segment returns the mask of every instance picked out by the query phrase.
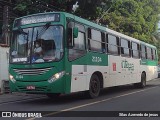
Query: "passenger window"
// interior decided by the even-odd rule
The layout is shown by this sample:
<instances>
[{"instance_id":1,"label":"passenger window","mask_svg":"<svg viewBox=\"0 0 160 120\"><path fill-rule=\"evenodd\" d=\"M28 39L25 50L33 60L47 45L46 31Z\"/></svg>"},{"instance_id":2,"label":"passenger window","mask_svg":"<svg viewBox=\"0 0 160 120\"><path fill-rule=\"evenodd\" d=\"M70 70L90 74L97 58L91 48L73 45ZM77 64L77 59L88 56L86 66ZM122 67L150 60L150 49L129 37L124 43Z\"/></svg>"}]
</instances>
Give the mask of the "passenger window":
<instances>
[{"instance_id":1,"label":"passenger window","mask_svg":"<svg viewBox=\"0 0 160 120\"><path fill-rule=\"evenodd\" d=\"M114 54L118 55L119 51L118 53L118 44L117 37L114 36L109 34L108 37L108 53Z\"/></svg>"},{"instance_id":2,"label":"passenger window","mask_svg":"<svg viewBox=\"0 0 160 120\"><path fill-rule=\"evenodd\" d=\"M138 43L132 42L132 57L135 58L139 58L140 57L139 52L139 44Z\"/></svg>"},{"instance_id":3,"label":"passenger window","mask_svg":"<svg viewBox=\"0 0 160 120\"><path fill-rule=\"evenodd\" d=\"M147 47L147 59L152 60L151 49L150 47Z\"/></svg>"},{"instance_id":4,"label":"passenger window","mask_svg":"<svg viewBox=\"0 0 160 120\"><path fill-rule=\"evenodd\" d=\"M152 57L153 55L153 60L156 60L156 51L157 50L153 49L153 52Z\"/></svg>"},{"instance_id":5,"label":"passenger window","mask_svg":"<svg viewBox=\"0 0 160 120\"><path fill-rule=\"evenodd\" d=\"M73 32L74 22L69 22L68 25L68 29L66 30L68 30L67 34L68 38L68 43L67 41L68 45L68 48L72 48L73 46Z\"/></svg>"},{"instance_id":6,"label":"passenger window","mask_svg":"<svg viewBox=\"0 0 160 120\"><path fill-rule=\"evenodd\" d=\"M89 28L88 31L88 36L89 50L98 52L102 52L102 36L100 31L92 29Z\"/></svg>"},{"instance_id":7,"label":"passenger window","mask_svg":"<svg viewBox=\"0 0 160 120\"><path fill-rule=\"evenodd\" d=\"M106 48L105 37L105 33L101 32L102 40L102 51L103 53L107 52Z\"/></svg>"},{"instance_id":8,"label":"passenger window","mask_svg":"<svg viewBox=\"0 0 160 120\"><path fill-rule=\"evenodd\" d=\"M123 39L121 39L121 55L124 56L130 57L130 41Z\"/></svg>"},{"instance_id":9,"label":"passenger window","mask_svg":"<svg viewBox=\"0 0 160 120\"><path fill-rule=\"evenodd\" d=\"M152 59L155 60L156 60L156 50L154 49L152 49Z\"/></svg>"},{"instance_id":10,"label":"passenger window","mask_svg":"<svg viewBox=\"0 0 160 120\"><path fill-rule=\"evenodd\" d=\"M86 52L85 41L85 29L83 25L75 24L69 25L72 23L69 23L68 26L68 38L69 54L69 61L71 61L83 56ZM78 31L78 36L77 38L73 38L73 28L74 26L78 27L79 33Z\"/></svg>"},{"instance_id":11,"label":"passenger window","mask_svg":"<svg viewBox=\"0 0 160 120\"><path fill-rule=\"evenodd\" d=\"M143 59L147 59L147 55L146 46L142 44L141 45L141 58Z\"/></svg>"}]
</instances>

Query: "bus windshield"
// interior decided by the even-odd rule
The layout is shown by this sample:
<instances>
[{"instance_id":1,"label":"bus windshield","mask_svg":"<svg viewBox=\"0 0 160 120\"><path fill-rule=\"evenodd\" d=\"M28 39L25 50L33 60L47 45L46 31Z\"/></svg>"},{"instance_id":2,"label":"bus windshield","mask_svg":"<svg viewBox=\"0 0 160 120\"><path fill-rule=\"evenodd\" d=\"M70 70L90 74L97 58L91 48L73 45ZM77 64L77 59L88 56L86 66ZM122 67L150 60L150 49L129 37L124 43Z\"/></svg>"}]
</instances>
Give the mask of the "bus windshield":
<instances>
[{"instance_id":1,"label":"bus windshield","mask_svg":"<svg viewBox=\"0 0 160 120\"><path fill-rule=\"evenodd\" d=\"M46 62L59 61L63 55L63 48L62 44L63 32L63 27L61 26L54 26L47 24L44 26L33 27L22 29L20 27L20 29L13 31L13 40L11 45L11 49L10 54L11 52L10 62L13 63L35 63Z\"/></svg>"}]
</instances>

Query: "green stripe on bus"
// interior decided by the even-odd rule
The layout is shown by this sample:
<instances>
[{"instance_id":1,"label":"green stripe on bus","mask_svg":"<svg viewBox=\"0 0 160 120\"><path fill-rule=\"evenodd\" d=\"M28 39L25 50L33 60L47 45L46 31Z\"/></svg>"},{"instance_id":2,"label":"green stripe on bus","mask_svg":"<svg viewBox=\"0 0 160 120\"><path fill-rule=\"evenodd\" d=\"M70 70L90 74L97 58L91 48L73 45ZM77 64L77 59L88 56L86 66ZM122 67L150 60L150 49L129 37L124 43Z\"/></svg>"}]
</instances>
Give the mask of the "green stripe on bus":
<instances>
[{"instance_id":1,"label":"green stripe on bus","mask_svg":"<svg viewBox=\"0 0 160 120\"><path fill-rule=\"evenodd\" d=\"M157 61L147 60L140 60L140 65L155 66L159 65L158 64L158 62Z\"/></svg>"},{"instance_id":2,"label":"green stripe on bus","mask_svg":"<svg viewBox=\"0 0 160 120\"><path fill-rule=\"evenodd\" d=\"M89 52L87 56L87 65L91 65L104 66L108 66L108 55L106 54L102 54L94 52Z\"/></svg>"}]
</instances>

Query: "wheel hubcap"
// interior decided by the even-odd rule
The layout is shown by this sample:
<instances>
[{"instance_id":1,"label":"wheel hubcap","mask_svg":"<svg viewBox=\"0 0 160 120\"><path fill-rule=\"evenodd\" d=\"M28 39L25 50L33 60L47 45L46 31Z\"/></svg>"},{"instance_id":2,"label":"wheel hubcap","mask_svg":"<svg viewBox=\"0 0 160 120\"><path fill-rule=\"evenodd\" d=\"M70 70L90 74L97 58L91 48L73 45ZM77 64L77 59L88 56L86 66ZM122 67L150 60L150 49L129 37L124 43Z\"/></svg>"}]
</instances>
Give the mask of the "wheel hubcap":
<instances>
[{"instance_id":1,"label":"wheel hubcap","mask_svg":"<svg viewBox=\"0 0 160 120\"><path fill-rule=\"evenodd\" d=\"M93 81L92 79L91 86L92 93L96 94L99 90L98 83L96 79L94 79Z\"/></svg>"}]
</instances>

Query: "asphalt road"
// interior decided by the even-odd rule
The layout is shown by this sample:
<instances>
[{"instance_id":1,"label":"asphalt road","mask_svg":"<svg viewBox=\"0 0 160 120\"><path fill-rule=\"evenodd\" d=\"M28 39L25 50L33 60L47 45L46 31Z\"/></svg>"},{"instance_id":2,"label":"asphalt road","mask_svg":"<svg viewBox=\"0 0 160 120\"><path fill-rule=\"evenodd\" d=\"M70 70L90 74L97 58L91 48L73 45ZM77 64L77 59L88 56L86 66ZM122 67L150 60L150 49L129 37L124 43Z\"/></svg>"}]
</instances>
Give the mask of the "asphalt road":
<instances>
[{"instance_id":1,"label":"asphalt road","mask_svg":"<svg viewBox=\"0 0 160 120\"><path fill-rule=\"evenodd\" d=\"M127 119L131 120L133 119L137 120L139 118L146 120L149 119L160 119L160 79L157 79L146 83L148 84L147 85L144 89L138 89L131 85L117 87L109 88L103 90L98 98L92 99L87 99L84 95L83 93L77 93L69 95L63 95L59 97L59 98L55 100L51 100L46 97L47 96L41 95L32 95L17 93L10 94L0 95L0 111L10 111L18 113L27 112L29 111L32 112L39 112L43 114L41 119L54 119L50 117L52 116L58 116L53 118L58 120L63 119L65 119L64 118L69 120L71 119L75 120L80 119L95 119L99 120L100 118L105 120L107 119L118 120L122 119L123 120ZM32 118L28 118L30 119L28 120L32 120ZM135 117L135 116L139 116L140 117ZM64 116L62 117L58 117L60 116ZM14 118L12 119L16 119L18 118ZM115 117L112 116L117 116ZM81 117L86 117L84 118Z\"/></svg>"}]
</instances>

